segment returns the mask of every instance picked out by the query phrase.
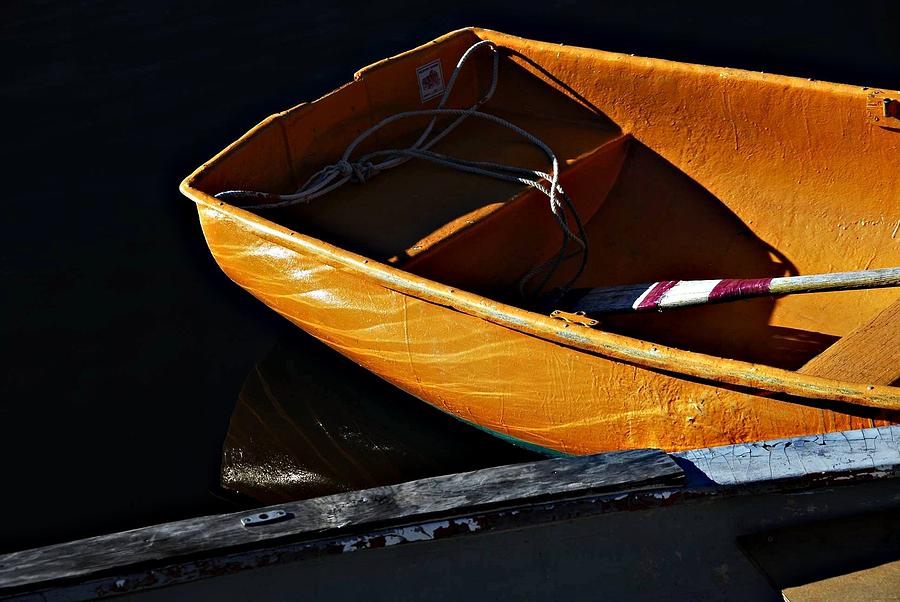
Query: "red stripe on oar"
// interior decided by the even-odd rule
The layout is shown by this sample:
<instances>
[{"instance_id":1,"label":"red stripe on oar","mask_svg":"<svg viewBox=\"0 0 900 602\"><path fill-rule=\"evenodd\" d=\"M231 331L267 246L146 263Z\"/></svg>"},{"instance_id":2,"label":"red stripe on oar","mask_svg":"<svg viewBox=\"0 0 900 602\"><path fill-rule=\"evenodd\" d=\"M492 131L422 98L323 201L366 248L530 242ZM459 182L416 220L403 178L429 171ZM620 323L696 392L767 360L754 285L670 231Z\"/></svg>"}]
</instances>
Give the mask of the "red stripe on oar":
<instances>
[{"instance_id":1,"label":"red stripe on oar","mask_svg":"<svg viewBox=\"0 0 900 602\"><path fill-rule=\"evenodd\" d=\"M763 278L761 279L723 279L713 288L709 295L709 301L712 301L725 298L733 298L765 294L769 292L772 278Z\"/></svg>"},{"instance_id":2,"label":"red stripe on oar","mask_svg":"<svg viewBox=\"0 0 900 602\"><path fill-rule=\"evenodd\" d=\"M675 286L680 281L662 281L655 284L643 300L634 309L638 310L647 309L652 309L657 307L657 303L664 294L666 292Z\"/></svg>"}]
</instances>

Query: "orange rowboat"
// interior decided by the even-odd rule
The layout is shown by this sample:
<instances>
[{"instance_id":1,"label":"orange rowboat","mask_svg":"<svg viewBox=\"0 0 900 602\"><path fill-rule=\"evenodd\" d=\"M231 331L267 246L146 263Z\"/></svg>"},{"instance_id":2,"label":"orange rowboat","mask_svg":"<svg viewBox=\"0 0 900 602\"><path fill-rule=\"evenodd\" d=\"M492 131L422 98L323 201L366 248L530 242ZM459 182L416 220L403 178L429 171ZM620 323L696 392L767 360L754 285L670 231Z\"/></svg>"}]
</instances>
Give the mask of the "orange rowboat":
<instances>
[{"instance_id":1,"label":"orange rowboat","mask_svg":"<svg viewBox=\"0 0 900 602\"><path fill-rule=\"evenodd\" d=\"M567 454L650 447L676 450L868 427L900 420L900 304L896 288L760 298L670 311L601 316L599 325L574 312L537 310L530 297L564 289L717 279L763 279L900 266L900 119L896 92L636 57L525 40L492 31L467 28L361 70L352 82L321 98L268 118L186 179L180 189L196 203L210 250L228 276L281 315L381 377L447 413L518 443Z\"/></svg>"}]
</instances>

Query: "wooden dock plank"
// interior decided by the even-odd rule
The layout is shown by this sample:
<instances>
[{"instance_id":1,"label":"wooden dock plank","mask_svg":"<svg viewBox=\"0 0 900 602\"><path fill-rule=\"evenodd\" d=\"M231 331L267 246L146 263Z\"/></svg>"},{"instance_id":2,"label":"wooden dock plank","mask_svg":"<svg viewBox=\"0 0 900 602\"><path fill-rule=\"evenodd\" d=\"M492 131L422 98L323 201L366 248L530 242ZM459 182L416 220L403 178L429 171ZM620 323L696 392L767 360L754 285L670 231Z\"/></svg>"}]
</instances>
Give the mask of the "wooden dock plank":
<instances>
[{"instance_id":1,"label":"wooden dock plank","mask_svg":"<svg viewBox=\"0 0 900 602\"><path fill-rule=\"evenodd\" d=\"M803 585L787 588L783 592L786 602L816 602L824 600L840 600L844 602L869 602L881 600L897 600L900 595L900 560L873 567L840 575Z\"/></svg>"},{"instance_id":2,"label":"wooden dock plank","mask_svg":"<svg viewBox=\"0 0 900 602\"><path fill-rule=\"evenodd\" d=\"M590 546L621 546L620 538L635 531L634 525L613 536L614 525L655 524L644 534L644 544L654 548L685 544L682 562L698 550L716 545L720 557L731 556L727 569L746 586L771 587L735 546L735 537L797 523L801 517L842 518L853 507L853 513L893 509L896 505L896 478L900 476L900 426L756 443L749 446L725 446L667 455L655 450L615 452L589 457L572 457L459 474L260 509L290 511L293 519L246 529L240 523L250 512L201 518L12 554L0 558L0 598L10 596L29 601L83 599L138 592L165 595L175 585L189 598L227 597L232 577L243 576L243 583L267 584L275 569L285 580L269 599L283 599L287 592L301 591L310 579L334 584L334 577L322 577L318 567L330 562L344 576L348 566L365 567L396 554L419 561L428 555L442 560L449 549L493 555L485 545L513 554L505 541L521 537L517 567L528 573L546 569L530 549L535 532L556 534L570 526L578 533L593 521L604 535L584 541ZM681 532L684 513L695 515L697 529L710 527L703 535ZM384 567L363 578L367 582L396 578L390 560ZM598 584L614 582L615 569L607 575L594 574ZM705 555L693 559L704 566L674 571L709 569ZM719 592L720 562L710 576ZM358 551L379 549L379 553L357 560ZM612 586L615 591L630 591L633 581ZM656 534L669 532L665 542L648 543ZM611 550L604 548L599 557L610 558ZM707 593L712 581L697 588ZM630 550L644 561L644 552ZM255 585L249 598L257 599Z\"/></svg>"},{"instance_id":3,"label":"wooden dock plank","mask_svg":"<svg viewBox=\"0 0 900 602\"><path fill-rule=\"evenodd\" d=\"M876 600L895 600L900 598L900 537L900 510L895 503L893 508L874 512L868 512L820 521L804 522L739 538L740 545L775 587L791 602L803 602L817 600L865 601Z\"/></svg>"},{"instance_id":4,"label":"wooden dock plank","mask_svg":"<svg viewBox=\"0 0 900 602\"><path fill-rule=\"evenodd\" d=\"M283 510L290 518L273 524L245 528L240 521L251 512L236 513L190 519L0 556L0 594L26 584L84 577L106 571L175 558L193 557L290 538L317 537L326 532L358 530L432 516L444 516L507 505L569 498L604 492L678 485L684 482L684 473L670 457L660 450L649 449L607 453L590 456L553 459L448 475L366 490L339 494L259 509L251 514Z\"/></svg>"}]
</instances>

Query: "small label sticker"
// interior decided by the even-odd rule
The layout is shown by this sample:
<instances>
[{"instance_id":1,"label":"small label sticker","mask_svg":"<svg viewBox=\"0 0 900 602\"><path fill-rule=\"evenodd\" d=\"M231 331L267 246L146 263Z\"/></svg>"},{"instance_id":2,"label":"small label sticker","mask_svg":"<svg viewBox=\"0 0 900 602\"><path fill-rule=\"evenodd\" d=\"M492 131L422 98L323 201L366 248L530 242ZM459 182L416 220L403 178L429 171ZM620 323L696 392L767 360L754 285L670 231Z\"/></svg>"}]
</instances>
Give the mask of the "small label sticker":
<instances>
[{"instance_id":1,"label":"small label sticker","mask_svg":"<svg viewBox=\"0 0 900 602\"><path fill-rule=\"evenodd\" d=\"M421 101L425 102L437 96L441 95L444 91L444 82L442 73L440 59L428 63L416 69L416 73L418 81Z\"/></svg>"}]
</instances>

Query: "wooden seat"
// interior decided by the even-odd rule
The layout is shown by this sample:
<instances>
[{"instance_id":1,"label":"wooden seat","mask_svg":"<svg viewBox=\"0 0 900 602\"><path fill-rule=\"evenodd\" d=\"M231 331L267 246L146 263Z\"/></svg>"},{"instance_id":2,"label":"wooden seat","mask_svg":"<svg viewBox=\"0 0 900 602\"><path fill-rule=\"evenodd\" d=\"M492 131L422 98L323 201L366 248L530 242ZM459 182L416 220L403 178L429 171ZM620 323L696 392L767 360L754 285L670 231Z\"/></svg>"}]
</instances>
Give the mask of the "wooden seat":
<instances>
[{"instance_id":1,"label":"wooden seat","mask_svg":"<svg viewBox=\"0 0 900 602\"><path fill-rule=\"evenodd\" d=\"M889 385L896 383L900 380L900 313L900 298L870 320L836 342L801 368L799 373L839 380L872 384Z\"/></svg>"}]
</instances>

